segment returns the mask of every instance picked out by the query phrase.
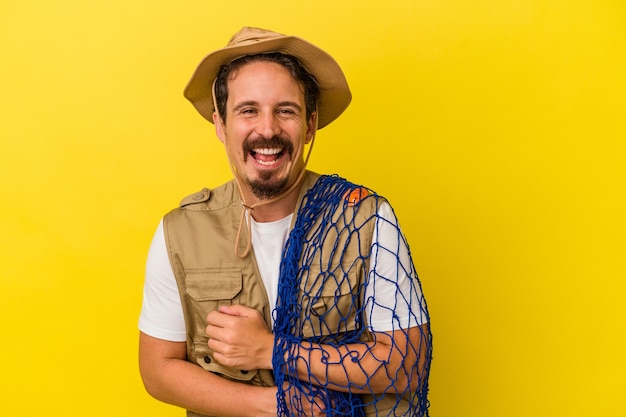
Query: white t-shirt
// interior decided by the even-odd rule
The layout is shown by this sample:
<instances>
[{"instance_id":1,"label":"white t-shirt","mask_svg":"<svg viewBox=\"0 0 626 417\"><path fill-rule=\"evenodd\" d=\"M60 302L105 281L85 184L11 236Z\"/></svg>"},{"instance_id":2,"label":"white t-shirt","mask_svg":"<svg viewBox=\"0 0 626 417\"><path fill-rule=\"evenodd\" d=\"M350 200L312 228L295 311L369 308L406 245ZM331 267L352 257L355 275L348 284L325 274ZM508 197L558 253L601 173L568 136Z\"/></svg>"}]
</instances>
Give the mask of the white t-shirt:
<instances>
[{"instance_id":1,"label":"white t-shirt","mask_svg":"<svg viewBox=\"0 0 626 417\"><path fill-rule=\"evenodd\" d=\"M365 312L372 331L387 331L419 325L427 321L426 308L418 281L413 268L406 242L402 235L395 216L388 203L383 203L379 208L379 214L373 236L373 242L368 283L365 289ZM150 336L170 341L182 342L186 340L186 329L181 302L174 274L168 256L163 229L162 220L158 226L150 247L147 259L142 308L139 320L139 329ZM260 273L273 311L277 298L279 267L285 242L288 238L292 215L274 222L259 223L252 220L252 243Z\"/></svg>"}]
</instances>

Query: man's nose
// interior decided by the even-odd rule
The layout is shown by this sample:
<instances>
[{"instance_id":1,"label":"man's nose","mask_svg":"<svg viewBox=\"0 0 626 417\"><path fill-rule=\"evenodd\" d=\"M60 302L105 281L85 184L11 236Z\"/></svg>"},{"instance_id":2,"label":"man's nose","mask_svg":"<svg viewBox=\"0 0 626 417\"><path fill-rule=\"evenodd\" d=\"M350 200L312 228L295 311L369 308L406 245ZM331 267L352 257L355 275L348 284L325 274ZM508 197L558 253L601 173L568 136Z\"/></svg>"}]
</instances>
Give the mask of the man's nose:
<instances>
[{"instance_id":1,"label":"man's nose","mask_svg":"<svg viewBox=\"0 0 626 417\"><path fill-rule=\"evenodd\" d=\"M270 138L277 135L281 133L280 121L276 114L272 112L266 112L261 115L258 119L257 129L257 133L263 137Z\"/></svg>"}]
</instances>

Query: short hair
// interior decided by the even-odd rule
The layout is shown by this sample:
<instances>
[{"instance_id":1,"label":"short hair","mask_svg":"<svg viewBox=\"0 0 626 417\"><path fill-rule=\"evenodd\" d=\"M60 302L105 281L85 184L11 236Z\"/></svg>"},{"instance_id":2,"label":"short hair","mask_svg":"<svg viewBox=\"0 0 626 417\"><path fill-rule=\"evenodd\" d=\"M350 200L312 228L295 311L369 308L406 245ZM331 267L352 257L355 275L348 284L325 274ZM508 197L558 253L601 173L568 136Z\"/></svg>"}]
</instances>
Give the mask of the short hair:
<instances>
[{"instance_id":1,"label":"short hair","mask_svg":"<svg viewBox=\"0 0 626 417\"><path fill-rule=\"evenodd\" d=\"M246 55L221 66L215 81L215 89L214 93L218 112L223 122L226 123L226 104L228 97L228 78L236 70L249 63L262 61L263 62L273 62L281 65L287 69L295 80L303 87L304 93L307 120L309 120L312 114L316 111L320 98L320 88L314 76L307 71L297 58L291 55L278 52L266 53Z\"/></svg>"}]
</instances>

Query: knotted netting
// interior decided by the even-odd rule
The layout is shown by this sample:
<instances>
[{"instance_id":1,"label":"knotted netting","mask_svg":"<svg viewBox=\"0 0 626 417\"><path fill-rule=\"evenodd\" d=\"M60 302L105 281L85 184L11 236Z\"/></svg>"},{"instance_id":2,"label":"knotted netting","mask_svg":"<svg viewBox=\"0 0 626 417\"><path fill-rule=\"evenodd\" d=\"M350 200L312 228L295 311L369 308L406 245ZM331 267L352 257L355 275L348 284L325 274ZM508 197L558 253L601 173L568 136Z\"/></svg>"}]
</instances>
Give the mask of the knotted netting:
<instances>
[{"instance_id":1,"label":"knotted netting","mask_svg":"<svg viewBox=\"0 0 626 417\"><path fill-rule=\"evenodd\" d=\"M428 416L428 380L432 351L428 312L405 238L400 231L395 215L386 200L371 191L336 176L322 176L304 197L283 253L278 288L277 304L273 313L275 342L273 356L273 366L278 393L278 416L310 415L314 409L321 409L329 416Z\"/></svg>"}]
</instances>

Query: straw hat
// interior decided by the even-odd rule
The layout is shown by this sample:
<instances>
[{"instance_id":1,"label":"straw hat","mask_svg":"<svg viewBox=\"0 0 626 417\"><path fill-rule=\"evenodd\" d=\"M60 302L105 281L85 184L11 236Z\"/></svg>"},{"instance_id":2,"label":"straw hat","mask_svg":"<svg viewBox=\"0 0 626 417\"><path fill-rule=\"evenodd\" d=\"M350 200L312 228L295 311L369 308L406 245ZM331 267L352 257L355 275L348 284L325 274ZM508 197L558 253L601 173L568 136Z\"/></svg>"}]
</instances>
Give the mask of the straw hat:
<instances>
[{"instance_id":1,"label":"straw hat","mask_svg":"<svg viewBox=\"0 0 626 417\"><path fill-rule=\"evenodd\" d=\"M303 39L253 27L244 27L232 37L225 47L211 53L200 63L184 91L184 96L189 99L202 116L213 123L212 115L214 110L212 94L212 86L221 65L225 64L245 55L275 52L281 52L296 57L310 74L315 77L320 87L321 98L318 107L318 129L327 125L338 117L347 107L351 100L351 95L347 81L338 63L326 52Z\"/></svg>"}]
</instances>

